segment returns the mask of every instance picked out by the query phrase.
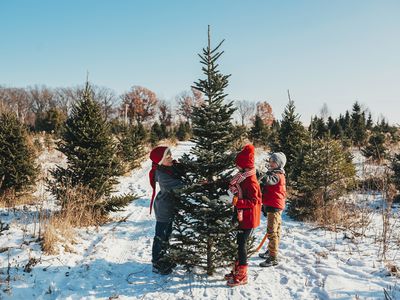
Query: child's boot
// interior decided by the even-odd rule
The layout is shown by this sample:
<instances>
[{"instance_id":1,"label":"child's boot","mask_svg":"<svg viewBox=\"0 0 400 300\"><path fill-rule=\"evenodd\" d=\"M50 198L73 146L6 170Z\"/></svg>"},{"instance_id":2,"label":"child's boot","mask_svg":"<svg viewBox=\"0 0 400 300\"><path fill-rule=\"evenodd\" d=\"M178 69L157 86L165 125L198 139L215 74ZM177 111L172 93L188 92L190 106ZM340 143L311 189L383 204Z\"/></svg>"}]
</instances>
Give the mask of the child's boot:
<instances>
[{"instance_id":1,"label":"child's boot","mask_svg":"<svg viewBox=\"0 0 400 300\"><path fill-rule=\"evenodd\" d=\"M229 274L225 274L224 278L225 280L229 280L233 278L237 271L237 269L239 265L239 261L235 261L234 265L230 273Z\"/></svg>"},{"instance_id":2,"label":"child's boot","mask_svg":"<svg viewBox=\"0 0 400 300\"><path fill-rule=\"evenodd\" d=\"M247 270L248 266L247 264L245 265L240 265L238 266L236 274L231 279L227 281L227 285L231 287L237 286L239 285L243 285L247 284Z\"/></svg>"},{"instance_id":3,"label":"child's boot","mask_svg":"<svg viewBox=\"0 0 400 300\"><path fill-rule=\"evenodd\" d=\"M278 265L278 260L277 256L269 256L265 261L260 263L259 266L264 267L269 267Z\"/></svg>"},{"instance_id":4,"label":"child's boot","mask_svg":"<svg viewBox=\"0 0 400 300\"><path fill-rule=\"evenodd\" d=\"M269 250L264 251L266 252L260 253L259 252L259 257L265 259L267 259L269 256Z\"/></svg>"}]
</instances>

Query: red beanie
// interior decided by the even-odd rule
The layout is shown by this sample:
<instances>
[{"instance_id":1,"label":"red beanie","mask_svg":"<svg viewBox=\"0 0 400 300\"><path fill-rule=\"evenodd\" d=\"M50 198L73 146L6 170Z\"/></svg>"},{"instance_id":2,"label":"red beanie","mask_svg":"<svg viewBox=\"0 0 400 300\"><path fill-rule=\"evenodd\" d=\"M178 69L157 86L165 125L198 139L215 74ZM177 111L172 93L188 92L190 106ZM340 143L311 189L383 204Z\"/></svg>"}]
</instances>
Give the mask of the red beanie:
<instances>
[{"instance_id":1,"label":"red beanie","mask_svg":"<svg viewBox=\"0 0 400 300\"><path fill-rule=\"evenodd\" d=\"M243 169L248 168L254 168L254 157L255 149L253 145L252 144L248 144L246 145L245 145L241 152L240 152L237 154L235 162L236 162L236 165Z\"/></svg>"},{"instance_id":2,"label":"red beanie","mask_svg":"<svg viewBox=\"0 0 400 300\"><path fill-rule=\"evenodd\" d=\"M163 161L170 150L170 148L165 146L160 146L155 148L150 152L150 158L152 161L152 167L149 173L149 176L150 184L152 188L152 194L150 206L150 215L152 211L152 209L153 203L155 195L155 189L156 185L155 178L155 170L157 169L157 165L161 165Z\"/></svg>"}]
</instances>

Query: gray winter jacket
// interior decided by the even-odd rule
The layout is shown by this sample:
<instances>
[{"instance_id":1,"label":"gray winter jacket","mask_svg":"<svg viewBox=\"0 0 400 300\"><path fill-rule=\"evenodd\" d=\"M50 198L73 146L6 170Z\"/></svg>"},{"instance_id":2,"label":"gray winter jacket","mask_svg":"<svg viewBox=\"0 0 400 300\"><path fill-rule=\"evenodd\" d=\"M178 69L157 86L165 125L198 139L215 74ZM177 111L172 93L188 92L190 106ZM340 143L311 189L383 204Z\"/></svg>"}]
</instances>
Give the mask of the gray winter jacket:
<instances>
[{"instance_id":1,"label":"gray winter jacket","mask_svg":"<svg viewBox=\"0 0 400 300\"><path fill-rule=\"evenodd\" d=\"M154 209L157 222L171 222L174 217L175 209L174 200L171 195L171 191L181 188L184 186L183 182L179 179L175 178L171 175L157 169L155 173L155 179L159 184L160 190L157 195L154 202Z\"/></svg>"}]
</instances>

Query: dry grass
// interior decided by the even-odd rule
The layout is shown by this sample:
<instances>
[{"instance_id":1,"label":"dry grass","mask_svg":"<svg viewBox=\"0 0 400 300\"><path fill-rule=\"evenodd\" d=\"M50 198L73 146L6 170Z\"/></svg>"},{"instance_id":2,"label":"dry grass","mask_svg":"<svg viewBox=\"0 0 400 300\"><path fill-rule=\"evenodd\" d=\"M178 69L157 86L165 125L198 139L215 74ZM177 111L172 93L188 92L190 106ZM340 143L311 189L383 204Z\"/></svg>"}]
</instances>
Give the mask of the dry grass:
<instances>
[{"instance_id":1,"label":"dry grass","mask_svg":"<svg viewBox=\"0 0 400 300\"><path fill-rule=\"evenodd\" d=\"M64 200L61 210L53 214L44 225L44 230L42 236L42 245L43 251L49 254L57 254L59 250L59 245L62 245L65 251L73 252L72 248L70 245L75 243L74 238L74 227L98 226L108 221L108 217L103 214L98 204L100 199L96 198L95 191L83 186L78 186L76 187L70 187L66 189Z\"/></svg>"},{"instance_id":2,"label":"dry grass","mask_svg":"<svg viewBox=\"0 0 400 300\"><path fill-rule=\"evenodd\" d=\"M320 227L326 228L333 231L343 230L347 230L353 233L354 236L364 236L366 231L372 220L372 212L367 208L361 208L352 203L341 200L321 206L318 206L315 210L313 214L313 218Z\"/></svg>"},{"instance_id":3,"label":"dry grass","mask_svg":"<svg viewBox=\"0 0 400 300\"><path fill-rule=\"evenodd\" d=\"M49 219L47 224L45 224L44 229L42 236L42 247L43 251L47 254L53 255L54 254L58 254L59 250L58 246L61 244L67 245L66 244L74 243L74 234L72 225L69 219L64 219L60 214L56 214Z\"/></svg>"},{"instance_id":4,"label":"dry grass","mask_svg":"<svg viewBox=\"0 0 400 300\"><path fill-rule=\"evenodd\" d=\"M38 202L38 198L28 193L17 193L13 190L9 190L0 195L0 207L3 208L13 209L17 206L24 205L33 205L37 203Z\"/></svg>"}]
</instances>

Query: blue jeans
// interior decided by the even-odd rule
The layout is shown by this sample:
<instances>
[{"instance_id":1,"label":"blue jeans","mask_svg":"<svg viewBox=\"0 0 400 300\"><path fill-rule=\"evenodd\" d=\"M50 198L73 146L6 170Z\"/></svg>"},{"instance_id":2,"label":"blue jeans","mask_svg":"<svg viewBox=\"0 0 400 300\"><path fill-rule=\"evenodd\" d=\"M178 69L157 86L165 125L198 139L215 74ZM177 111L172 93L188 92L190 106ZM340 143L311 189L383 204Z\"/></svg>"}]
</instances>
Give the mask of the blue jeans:
<instances>
[{"instance_id":1,"label":"blue jeans","mask_svg":"<svg viewBox=\"0 0 400 300\"><path fill-rule=\"evenodd\" d=\"M155 230L155 235L153 240L152 253L152 263L154 264L156 263L164 256L167 249L170 236L172 232L172 221L170 222L158 222L157 220Z\"/></svg>"}]
</instances>

